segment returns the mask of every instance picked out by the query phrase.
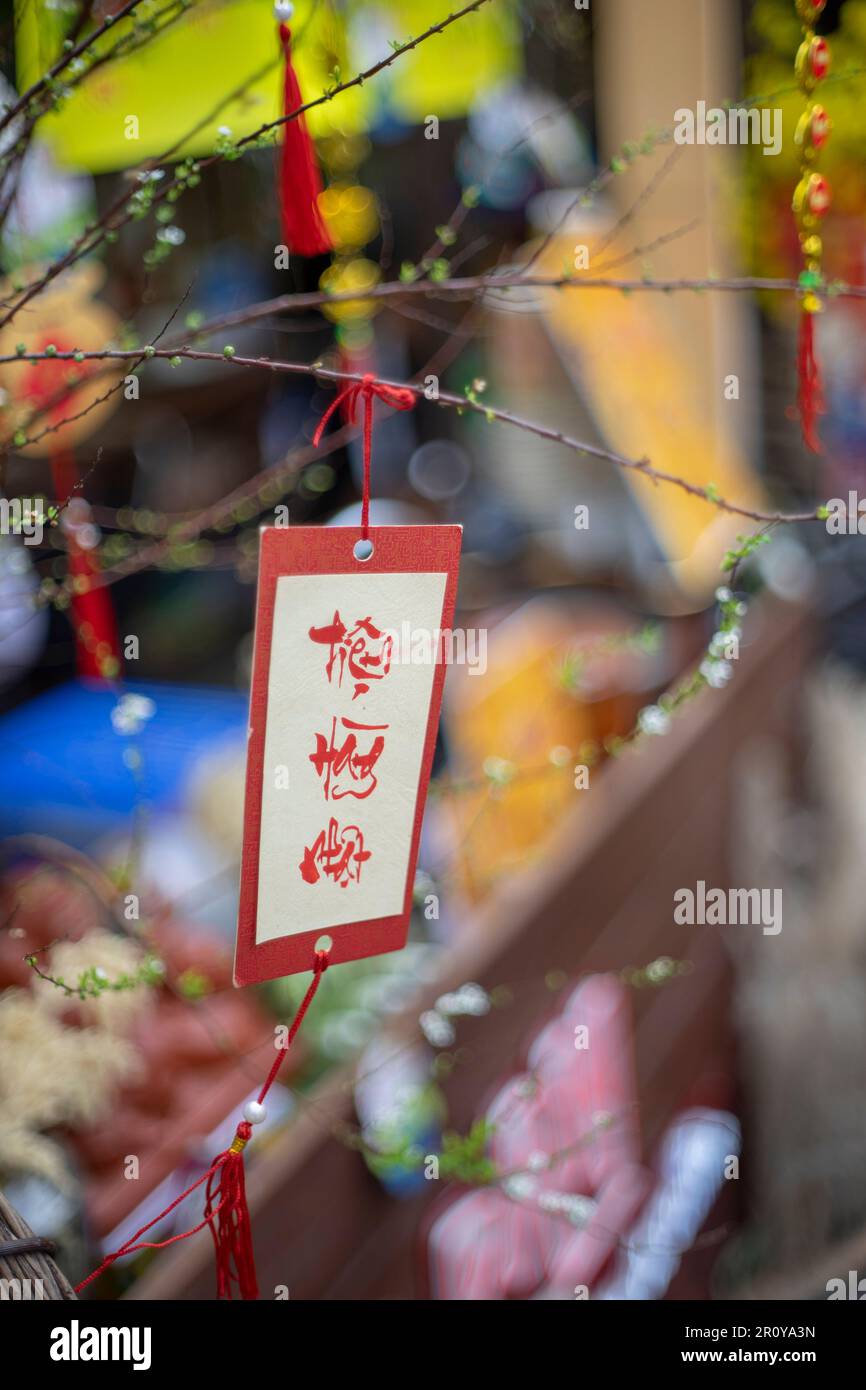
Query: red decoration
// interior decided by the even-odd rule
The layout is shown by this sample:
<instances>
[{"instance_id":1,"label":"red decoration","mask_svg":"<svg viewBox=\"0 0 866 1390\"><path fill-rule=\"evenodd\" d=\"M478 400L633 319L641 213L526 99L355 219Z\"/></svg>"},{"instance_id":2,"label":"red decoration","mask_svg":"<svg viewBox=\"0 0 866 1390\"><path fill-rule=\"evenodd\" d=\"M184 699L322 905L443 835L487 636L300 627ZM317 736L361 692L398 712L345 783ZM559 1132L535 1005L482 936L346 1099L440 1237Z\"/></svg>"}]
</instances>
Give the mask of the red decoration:
<instances>
[{"instance_id":1,"label":"red decoration","mask_svg":"<svg viewBox=\"0 0 866 1390\"><path fill-rule=\"evenodd\" d=\"M279 180L282 234L288 249L306 257L328 254L333 248L318 206L318 198L322 190L321 177L304 117L302 113L284 124ZM284 57L284 116L302 109L304 104L291 59L291 32L287 23L279 23L278 30ZM278 4L275 8L278 15L291 13L291 5Z\"/></svg>"},{"instance_id":2,"label":"red decoration","mask_svg":"<svg viewBox=\"0 0 866 1390\"><path fill-rule=\"evenodd\" d=\"M81 538L88 530L95 535L89 504L74 491L77 479L74 459L68 451L59 448L51 457L51 467L58 505L65 508L61 515L61 523L67 538L68 573L73 585L70 606L73 627L76 638L76 663L79 676L105 680L107 673L118 675L120 668L120 648L113 606L108 588L95 582L99 573L99 563L92 549L81 544Z\"/></svg>"},{"instance_id":3,"label":"red decoration","mask_svg":"<svg viewBox=\"0 0 866 1390\"><path fill-rule=\"evenodd\" d=\"M258 1292L249 1213L246 1200L242 1153L252 1133L252 1124L264 1118L264 1101L275 1080L329 964L328 951L315 951L313 959L313 978L293 1020L285 1044L278 1052L256 1102L246 1110L251 1117L238 1123L235 1138L229 1148L217 1156L206 1172L177 1197L167 1208L149 1221L116 1251L109 1254L96 1269L76 1286L75 1292L80 1293L122 1256L146 1249L160 1249L189 1238L208 1225L215 1243L217 1279L217 1297L231 1300L234 1284L243 1300L258 1299ZM141 1237L163 1220L204 1183L207 1187L203 1220L193 1228L157 1242L144 1241Z\"/></svg>"},{"instance_id":4,"label":"red decoration","mask_svg":"<svg viewBox=\"0 0 866 1390\"><path fill-rule=\"evenodd\" d=\"M801 275L800 321L797 358L798 372L797 406L804 443L815 453L822 452L817 430L817 416L825 410L820 369L816 351L814 318L823 310L823 240L817 228L831 205L831 189L828 180L811 168L819 151L829 138L832 123L822 105L808 101L795 133L795 142L801 148L800 177L794 192L793 208L804 265ZM796 0L796 9L804 27L803 39L795 59L795 69L801 89L808 97L816 83L826 76L830 67L830 51L825 39L815 36L811 24L824 6L816 0Z\"/></svg>"},{"instance_id":5,"label":"red decoration","mask_svg":"<svg viewBox=\"0 0 866 1390\"><path fill-rule=\"evenodd\" d=\"M68 557L68 575L73 585L70 600L70 614L76 637L76 660L78 675L104 680L107 670L116 675L120 669L119 644L113 607L108 588L92 583L99 572L99 564L92 548L82 544L82 538L89 535L98 540L89 505L77 489L78 475L73 454L68 448L57 446L50 453L52 479L58 505L62 509L60 523L66 537ZM72 387L69 380L71 365L67 358L55 356L31 363L21 384L19 395L21 400L44 412L47 425L54 429L74 411ZM34 345L34 352L71 353L75 347L55 331L49 336L46 332ZM90 361L73 367L78 384L99 369L100 364Z\"/></svg>"},{"instance_id":6,"label":"red decoration","mask_svg":"<svg viewBox=\"0 0 866 1390\"><path fill-rule=\"evenodd\" d=\"M831 132L832 124L826 111L821 105L815 105L812 110L809 122L809 139L815 149L820 149L827 141Z\"/></svg>"},{"instance_id":7,"label":"red decoration","mask_svg":"<svg viewBox=\"0 0 866 1390\"><path fill-rule=\"evenodd\" d=\"M236 1284L242 1300L258 1299L258 1290L249 1214L246 1201L243 1151L252 1133L252 1125L245 1120L238 1124L235 1138L229 1148L217 1158L211 1168L206 1188L205 1220L210 1227L215 1247L218 1298L232 1299L232 1284ZM216 1190L213 1185L218 1178Z\"/></svg>"},{"instance_id":8,"label":"red decoration","mask_svg":"<svg viewBox=\"0 0 866 1390\"><path fill-rule=\"evenodd\" d=\"M809 212L816 217L823 217L829 209L832 198L830 184L824 176L814 173L809 180L807 191L807 202Z\"/></svg>"},{"instance_id":9,"label":"red decoration","mask_svg":"<svg viewBox=\"0 0 866 1390\"><path fill-rule=\"evenodd\" d=\"M262 532L253 671L235 983L240 986L306 969L313 948L323 933L332 939L332 964L403 948L407 936L421 828L445 678L445 661L437 648L428 659L392 661L383 644L384 628L450 632L453 620L462 530L454 525L361 528L273 527ZM288 790L275 786L274 759L285 766ZM365 539L373 550L367 559L355 557L354 546ZM395 759L394 747L413 750ZM426 680L417 680L417 667L425 667Z\"/></svg>"},{"instance_id":10,"label":"red decoration","mask_svg":"<svg viewBox=\"0 0 866 1390\"><path fill-rule=\"evenodd\" d=\"M812 76L816 81L823 80L827 75L831 66L830 49L825 39L820 37L814 37L810 45L809 52L809 65Z\"/></svg>"},{"instance_id":11,"label":"red decoration","mask_svg":"<svg viewBox=\"0 0 866 1390\"><path fill-rule=\"evenodd\" d=\"M798 355L798 411L804 443L814 453L822 453L817 431L817 418L825 409L820 369L814 345L814 313L803 311L800 316Z\"/></svg>"}]
</instances>

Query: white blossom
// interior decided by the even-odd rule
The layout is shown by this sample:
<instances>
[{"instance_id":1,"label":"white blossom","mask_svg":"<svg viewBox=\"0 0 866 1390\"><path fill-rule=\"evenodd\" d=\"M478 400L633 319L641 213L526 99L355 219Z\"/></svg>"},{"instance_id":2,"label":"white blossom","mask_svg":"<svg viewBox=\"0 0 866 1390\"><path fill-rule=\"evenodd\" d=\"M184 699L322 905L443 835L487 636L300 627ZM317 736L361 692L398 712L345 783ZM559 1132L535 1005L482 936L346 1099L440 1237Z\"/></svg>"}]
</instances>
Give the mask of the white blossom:
<instances>
[{"instance_id":1,"label":"white blossom","mask_svg":"<svg viewBox=\"0 0 866 1390\"><path fill-rule=\"evenodd\" d=\"M426 1040L432 1046L441 1048L451 1046L456 1038L455 1029L448 1019L435 1009L424 1012L419 1019L419 1024Z\"/></svg>"},{"instance_id":2,"label":"white blossom","mask_svg":"<svg viewBox=\"0 0 866 1390\"><path fill-rule=\"evenodd\" d=\"M122 695L118 703L111 711L111 721L115 732L127 736L138 734L144 725L156 712L155 702L146 696L130 692Z\"/></svg>"},{"instance_id":3,"label":"white blossom","mask_svg":"<svg viewBox=\"0 0 866 1390\"><path fill-rule=\"evenodd\" d=\"M658 705L643 707L638 716L638 725L642 733L649 735L662 735L668 732L670 725L670 716Z\"/></svg>"},{"instance_id":4,"label":"white blossom","mask_svg":"<svg viewBox=\"0 0 866 1390\"><path fill-rule=\"evenodd\" d=\"M488 994L477 984L467 983L454 992L449 992L436 999L435 1008L440 1014L447 1016L472 1015L481 1016L489 1012L490 1002Z\"/></svg>"},{"instance_id":5,"label":"white blossom","mask_svg":"<svg viewBox=\"0 0 866 1390\"><path fill-rule=\"evenodd\" d=\"M733 673L733 668L731 662L724 660L713 660L707 659L701 665L700 670L701 674L710 686L715 689L723 688L729 681Z\"/></svg>"},{"instance_id":6,"label":"white blossom","mask_svg":"<svg viewBox=\"0 0 866 1390\"><path fill-rule=\"evenodd\" d=\"M506 1196L516 1201L523 1201L533 1197L537 1189L537 1180L529 1174L512 1174L503 1180L502 1189Z\"/></svg>"}]
</instances>

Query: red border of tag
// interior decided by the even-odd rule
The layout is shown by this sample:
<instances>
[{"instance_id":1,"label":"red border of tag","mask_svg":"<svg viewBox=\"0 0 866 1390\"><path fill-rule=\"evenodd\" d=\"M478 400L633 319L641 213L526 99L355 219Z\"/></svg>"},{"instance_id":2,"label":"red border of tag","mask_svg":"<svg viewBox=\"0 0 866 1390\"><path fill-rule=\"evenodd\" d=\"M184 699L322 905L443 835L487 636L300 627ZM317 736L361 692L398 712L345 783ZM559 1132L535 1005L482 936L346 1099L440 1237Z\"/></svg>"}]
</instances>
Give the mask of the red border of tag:
<instances>
[{"instance_id":1,"label":"red border of tag","mask_svg":"<svg viewBox=\"0 0 866 1390\"><path fill-rule=\"evenodd\" d=\"M256 944L256 929L263 767L272 634L277 581L283 575L354 573L365 570L374 573L443 572L447 574L440 628L452 628L463 527L457 525L370 527L373 554L367 562L354 559L353 547L362 537L361 528L277 527L262 529L251 693L238 930L233 981L237 987L313 968L315 942L325 933L331 937L330 965L401 949L406 942L421 829L438 726L446 667L441 659L435 669L417 793L403 910L400 914L306 931Z\"/></svg>"}]
</instances>

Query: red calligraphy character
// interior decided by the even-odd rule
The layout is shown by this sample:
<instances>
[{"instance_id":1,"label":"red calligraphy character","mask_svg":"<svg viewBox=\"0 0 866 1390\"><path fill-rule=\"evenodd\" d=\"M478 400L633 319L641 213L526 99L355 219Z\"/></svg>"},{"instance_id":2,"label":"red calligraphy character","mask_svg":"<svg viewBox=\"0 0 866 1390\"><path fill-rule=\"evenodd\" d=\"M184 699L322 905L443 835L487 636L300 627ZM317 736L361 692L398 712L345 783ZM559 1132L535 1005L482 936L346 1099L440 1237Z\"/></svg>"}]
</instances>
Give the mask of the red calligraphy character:
<instances>
[{"instance_id":1,"label":"red calligraphy character","mask_svg":"<svg viewBox=\"0 0 866 1390\"><path fill-rule=\"evenodd\" d=\"M360 724L344 717L339 721L347 733L341 747L337 746L336 730L337 720L333 717L330 739L316 732L316 751L308 756L319 776L324 776L325 800L337 800L349 795L365 800L377 786L377 779L373 770L385 746L385 738L376 731L389 729L387 724L377 725ZM366 751L360 751L357 736L359 732L376 732Z\"/></svg>"},{"instance_id":2,"label":"red calligraphy character","mask_svg":"<svg viewBox=\"0 0 866 1390\"><path fill-rule=\"evenodd\" d=\"M317 643L330 646L330 654L325 670L330 683L338 655L340 659L337 684L341 684L342 680L343 667L345 663L345 650L343 643L346 636L346 629L337 610L334 615L332 623L318 628L310 627L308 634L311 640Z\"/></svg>"},{"instance_id":3,"label":"red calligraphy character","mask_svg":"<svg viewBox=\"0 0 866 1390\"><path fill-rule=\"evenodd\" d=\"M364 849L363 835L357 826L347 826L341 832L336 819L331 818L326 830L322 830L311 847L306 847L299 869L304 882L315 884L323 875L344 888L351 882L359 882L362 864L371 858L371 852Z\"/></svg>"},{"instance_id":4,"label":"red calligraphy character","mask_svg":"<svg viewBox=\"0 0 866 1390\"><path fill-rule=\"evenodd\" d=\"M393 646L393 638L377 628L369 617L357 620L351 632L347 630L336 609L332 624L310 628L307 633L312 641L329 646L330 652L325 670L330 683L336 671L337 683L340 687L346 670L355 683L353 699L368 691L372 680L380 680L390 671Z\"/></svg>"}]
</instances>

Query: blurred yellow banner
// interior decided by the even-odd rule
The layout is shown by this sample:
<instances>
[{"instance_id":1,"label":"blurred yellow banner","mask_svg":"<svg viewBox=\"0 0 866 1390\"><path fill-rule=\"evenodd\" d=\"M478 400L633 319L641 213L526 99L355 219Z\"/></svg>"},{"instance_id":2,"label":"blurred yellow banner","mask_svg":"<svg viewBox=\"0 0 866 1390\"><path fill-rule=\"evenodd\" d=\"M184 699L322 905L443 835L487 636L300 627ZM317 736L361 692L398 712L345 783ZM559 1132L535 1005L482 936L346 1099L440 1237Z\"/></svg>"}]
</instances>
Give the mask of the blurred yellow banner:
<instances>
[{"instance_id":1,"label":"blurred yellow banner","mask_svg":"<svg viewBox=\"0 0 866 1390\"><path fill-rule=\"evenodd\" d=\"M117 47L118 57L97 64L60 106L41 121L40 135L48 141L57 160L66 167L101 172L127 167L171 151L172 157L212 152L222 126L236 139L281 115L281 58L270 0L197 0L184 13L160 0L147 0L129 18L114 25L93 51L99 60ZM520 70L519 31L514 13L506 4L484 6L405 55L379 77L311 110L306 120L314 137L366 129L378 103L384 101L397 117L413 123L433 114L444 120L464 114L475 97ZM310 100L390 54L393 46L416 36L452 12L447 0L395 0L383 6L314 4L300 0L293 21L293 59L305 99ZM49 0L15 0L17 85L23 92L59 57L69 18ZM156 26L156 35L149 38L141 26Z\"/></svg>"},{"instance_id":2,"label":"blurred yellow banner","mask_svg":"<svg viewBox=\"0 0 866 1390\"><path fill-rule=\"evenodd\" d=\"M725 499L751 509L765 508L767 497L734 435L702 412L698 404L708 369L694 338L683 331L670 297L650 292L625 295L615 288L550 291L543 314L568 371L586 400L605 446L630 459L648 458L659 469L683 479L692 489L709 489ZM654 531L676 585L690 604L704 604L721 581L720 558L739 533L756 529L750 519L717 509L698 493L670 485L659 485L635 470L626 470L625 476ZM573 237L554 237L538 259L537 273L558 276L574 254Z\"/></svg>"}]
</instances>

